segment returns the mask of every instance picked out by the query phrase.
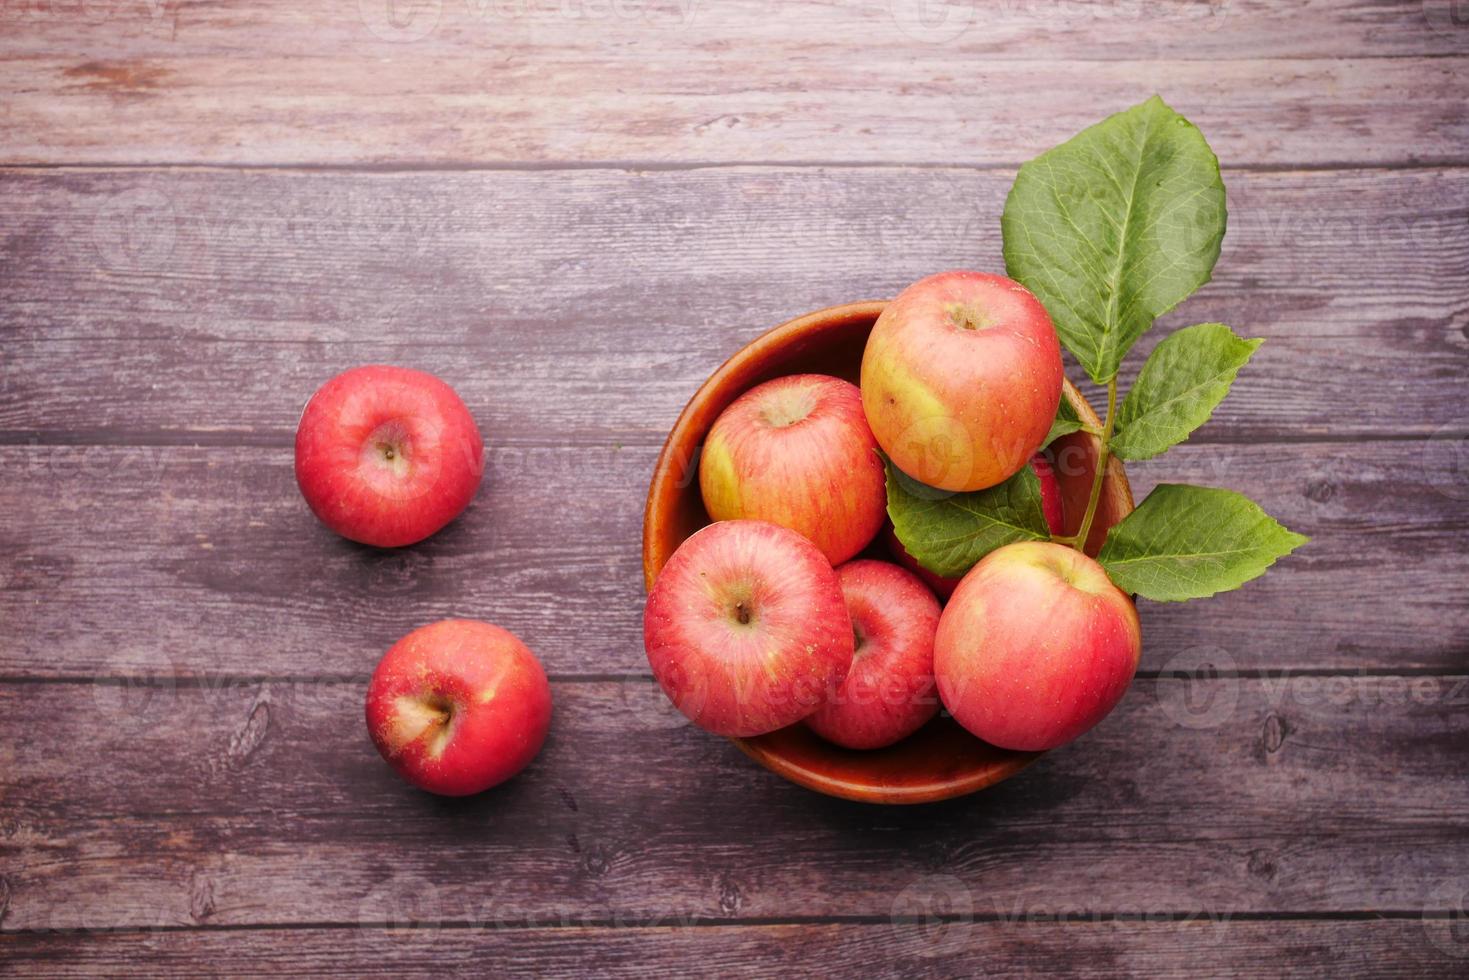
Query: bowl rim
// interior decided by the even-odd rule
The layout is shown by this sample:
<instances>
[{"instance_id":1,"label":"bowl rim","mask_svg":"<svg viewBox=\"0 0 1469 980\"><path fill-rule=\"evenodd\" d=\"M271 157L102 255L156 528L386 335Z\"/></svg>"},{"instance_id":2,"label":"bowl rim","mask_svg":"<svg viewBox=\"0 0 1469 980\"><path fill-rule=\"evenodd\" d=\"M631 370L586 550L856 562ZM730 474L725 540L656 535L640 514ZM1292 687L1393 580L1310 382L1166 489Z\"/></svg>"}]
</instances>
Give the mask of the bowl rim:
<instances>
[{"instance_id":1,"label":"bowl rim","mask_svg":"<svg viewBox=\"0 0 1469 980\"><path fill-rule=\"evenodd\" d=\"M729 738L744 754L772 772L798 785L825 795L857 802L879 805L912 805L942 801L972 794L1018 774L1047 753L1043 751L1025 752L1007 751L993 765L977 768L960 777L920 784L880 786L869 783L857 783L806 767L762 743L760 738ZM834 752L850 752L855 750L845 750L833 745Z\"/></svg>"},{"instance_id":2,"label":"bowl rim","mask_svg":"<svg viewBox=\"0 0 1469 980\"><path fill-rule=\"evenodd\" d=\"M651 479L643 516L642 550L645 592L651 591L654 582L668 556L658 553L658 544L653 538L653 515L674 495L672 490L677 488L677 480L672 479L674 468L681 464L676 451L687 439L687 430L693 427L707 392L721 388L737 379L741 373L753 373L752 368L766 353L783 348L789 339L811 335L813 328L836 331L857 320L877 318L888 304L888 300L867 300L827 307L796 317L768 330L742 346L725 360L689 398L662 445Z\"/></svg>"},{"instance_id":3,"label":"bowl rim","mask_svg":"<svg viewBox=\"0 0 1469 980\"><path fill-rule=\"evenodd\" d=\"M783 349L793 338L810 339L824 332L842 330L858 320L876 320L891 301L867 300L827 307L792 318L760 334L729 356L690 397L663 443L651 478L644 511L642 549L645 592L649 591L669 555L663 554L654 532L654 515L674 502L679 488L673 469L688 462L678 452L703 413L707 394L758 374L770 354ZM977 792L1015 775L1047 753L1043 752L1013 752L994 764L945 782L888 787L854 783L799 765L760 742L768 735L751 738L729 738L749 758L792 782L825 795L871 804L914 804L941 801ZM1118 521L1136 506L1122 462L1113 455L1108 459L1103 494L1119 510ZM1099 430L1103 423L1073 383L1063 376L1063 394L1085 425ZM1094 555L1108 527L1100 524L1094 528L1085 551Z\"/></svg>"}]
</instances>

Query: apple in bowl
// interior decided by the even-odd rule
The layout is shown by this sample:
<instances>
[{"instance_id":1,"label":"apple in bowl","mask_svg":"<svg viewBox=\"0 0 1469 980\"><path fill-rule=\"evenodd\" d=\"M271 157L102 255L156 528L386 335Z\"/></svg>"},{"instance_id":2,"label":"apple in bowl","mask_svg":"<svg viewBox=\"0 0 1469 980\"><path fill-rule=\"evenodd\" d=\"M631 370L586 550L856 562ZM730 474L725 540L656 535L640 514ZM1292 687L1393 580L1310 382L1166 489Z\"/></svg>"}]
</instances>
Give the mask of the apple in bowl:
<instances>
[{"instance_id":1,"label":"apple in bowl","mask_svg":"<svg viewBox=\"0 0 1469 980\"><path fill-rule=\"evenodd\" d=\"M366 717L369 734L382 757L410 784L439 795L460 796L475 794L503 782L521 771L538 753L547 735L551 714L551 694L546 675L535 655L512 633L492 624L469 620L444 620L414 630L391 647L377 665L368 687Z\"/></svg>"},{"instance_id":2,"label":"apple in bowl","mask_svg":"<svg viewBox=\"0 0 1469 980\"><path fill-rule=\"evenodd\" d=\"M1098 724L1124 695L1137 668L1141 647L1140 623L1134 604L1111 580L1096 561L1074 549L1050 542L1023 542L1005 546L988 554L966 574L943 611L935 641L934 670L943 703L961 726L992 745L1020 751L1041 751L1064 745Z\"/></svg>"},{"instance_id":3,"label":"apple in bowl","mask_svg":"<svg viewBox=\"0 0 1469 980\"><path fill-rule=\"evenodd\" d=\"M856 386L832 376L801 374L774 379L748 390L715 420L699 461L699 481L705 507L713 521L745 519L768 521L796 531L812 541L835 566L863 550L882 527L886 513L885 471L863 411L862 398Z\"/></svg>"},{"instance_id":4,"label":"apple in bowl","mask_svg":"<svg viewBox=\"0 0 1469 980\"><path fill-rule=\"evenodd\" d=\"M690 468L717 417L742 394L761 383L784 375L818 373L856 381L868 337L887 303L871 301L823 309L790 320L751 340L714 371L689 401L669 433L650 482L644 519L642 556L646 589L653 590L667 563L685 541L710 523L697 479L691 479ZM807 724L793 724L765 735L734 738L735 744L757 763L802 786L832 796L881 804L915 804L957 797L984 789L1017 773L1037 758L1037 753L1003 749L978 739L942 712L910 736L884 748L857 751L838 746L816 735ZM1084 431L1063 436L1049 447L1064 503L1065 533L1076 534L1084 512L1098 461L1096 438ZM1094 554L1109 528L1131 512L1134 503L1122 463L1114 456L1108 462L1087 551ZM1064 398L1085 424L1099 430L1102 422L1076 389L1063 382Z\"/></svg>"},{"instance_id":5,"label":"apple in bowl","mask_svg":"<svg viewBox=\"0 0 1469 980\"><path fill-rule=\"evenodd\" d=\"M924 278L902 291L883 311L870 333L862 359L861 390L866 416L877 441L900 471L929 486L956 492L978 490L1001 483L1021 469L1040 447L1057 412L1064 377L1058 337L1045 307L1025 286L1000 275L953 270Z\"/></svg>"},{"instance_id":6,"label":"apple in bowl","mask_svg":"<svg viewBox=\"0 0 1469 980\"><path fill-rule=\"evenodd\" d=\"M830 742L852 749L880 749L906 738L930 720L939 709L933 674L933 647L941 609L935 596L914 574L892 563L866 559L848 562L836 570L851 621L854 643L853 665L830 699L805 721L812 730Z\"/></svg>"},{"instance_id":7,"label":"apple in bowl","mask_svg":"<svg viewBox=\"0 0 1469 980\"><path fill-rule=\"evenodd\" d=\"M313 513L330 529L353 541L379 547L398 547L413 544L439 531L466 508L476 492L484 471L482 437L470 412L452 388L432 374L394 366L364 366L345 371L323 384L308 402L299 421L295 443L295 474L301 491Z\"/></svg>"},{"instance_id":8,"label":"apple in bowl","mask_svg":"<svg viewBox=\"0 0 1469 980\"><path fill-rule=\"evenodd\" d=\"M749 736L764 734L799 722L826 702L851 665L854 639L839 580L826 558L812 543L794 531L766 522L742 520L713 523L689 537L669 559L649 594L644 617L645 650L655 677L674 705L700 727L720 735Z\"/></svg>"}]
</instances>

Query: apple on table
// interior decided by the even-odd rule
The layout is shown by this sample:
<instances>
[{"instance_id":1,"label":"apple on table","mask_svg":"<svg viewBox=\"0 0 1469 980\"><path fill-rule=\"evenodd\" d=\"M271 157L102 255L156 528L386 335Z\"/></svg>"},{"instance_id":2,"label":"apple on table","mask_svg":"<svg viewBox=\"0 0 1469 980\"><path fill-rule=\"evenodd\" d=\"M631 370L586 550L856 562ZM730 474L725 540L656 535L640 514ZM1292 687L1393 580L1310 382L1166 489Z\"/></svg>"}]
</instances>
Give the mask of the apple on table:
<instances>
[{"instance_id":1,"label":"apple on table","mask_svg":"<svg viewBox=\"0 0 1469 980\"><path fill-rule=\"evenodd\" d=\"M522 770L538 753L549 730L552 702L548 680L537 658L513 633L492 624L470 620L444 620L414 630L391 647L379 662L368 686L365 715L370 736L383 758L410 784L440 795L459 796L474 794L503 782Z\"/></svg>"},{"instance_id":2,"label":"apple on table","mask_svg":"<svg viewBox=\"0 0 1469 980\"><path fill-rule=\"evenodd\" d=\"M429 373L400 367L375 365L353 368L329 380L310 398L299 421L295 444L295 474L301 491L312 511L328 527L349 540L380 547L400 547L421 541L444 527L468 506L484 475L483 442L478 427L463 402L450 386Z\"/></svg>"}]
</instances>

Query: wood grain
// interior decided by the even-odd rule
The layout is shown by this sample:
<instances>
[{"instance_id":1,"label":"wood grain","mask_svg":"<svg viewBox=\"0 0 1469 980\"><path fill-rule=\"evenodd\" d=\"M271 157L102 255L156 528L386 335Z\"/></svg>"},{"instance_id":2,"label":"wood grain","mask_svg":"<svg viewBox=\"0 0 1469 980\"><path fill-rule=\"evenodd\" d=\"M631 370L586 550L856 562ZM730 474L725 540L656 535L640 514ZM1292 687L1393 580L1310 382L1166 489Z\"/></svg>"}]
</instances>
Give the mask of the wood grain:
<instances>
[{"instance_id":1,"label":"wood grain","mask_svg":"<svg viewBox=\"0 0 1469 980\"><path fill-rule=\"evenodd\" d=\"M393 6L385 0L338 0L329 4L91 0L86 4L18 0L4 5L0 47L0 91L6 92L7 135L0 158L13 163L130 163L470 165L578 161L708 162L807 161L1015 164L1157 90L1204 128L1224 158L1236 164L1376 164L1465 160L1468 37L1448 0L1390 3L1338 0L1304 9L1285 0L1173 1L1112 5L1043 1L984 8L900 0L862 4L721 2L698 0L478 0Z\"/></svg>"},{"instance_id":2,"label":"wood grain","mask_svg":"<svg viewBox=\"0 0 1469 980\"><path fill-rule=\"evenodd\" d=\"M364 733L364 682L195 685L0 684L0 751L5 752L0 862L9 897L6 930L384 923L413 918L478 925L670 925L703 920L749 921L838 916L878 921L945 910L1013 921L1056 915L1337 914L1448 909L1469 858L1469 784L1460 778L1469 728L1469 679L1461 677L1216 677L1182 674L1137 683L1116 712L1079 743L1049 755L1020 776L974 797L921 807L876 807L815 796L753 765L728 742L683 724L648 679L554 684L556 713L546 750L519 778L481 797L451 801L410 790L380 761Z\"/></svg>"},{"instance_id":3,"label":"wood grain","mask_svg":"<svg viewBox=\"0 0 1469 980\"><path fill-rule=\"evenodd\" d=\"M1469 488L1462 389L1469 359L1469 33L1451 0L1158 0L1148 3L679 0L421 0L417 3L277 0L0 0L0 165L0 266L0 869L0 972L45 976L270 974L583 976L794 975L1462 976L1469 839ZM1141 345L1127 372L1169 328L1214 319L1269 340L1213 423L1167 458L1130 468L1139 496L1162 479L1240 488L1314 541L1265 580L1205 603L1144 606L1145 670L1117 712L1086 738L982 796L914 809L862 807L805 793L681 720L647 676L640 635L639 507L657 446L689 394L726 355L770 325L822 305L887 295L941 267L1000 268L998 216L1016 164L1155 90L1201 125L1225 163L1232 218L1216 280ZM489 436L489 482L465 517L423 546L385 553L343 543L313 521L293 486L289 444L301 403L325 377L362 362L404 362L440 373L463 394ZM555 675L556 718L546 751L512 783L474 800L444 801L408 789L376 758L361 725L365 678L382 650L414 625L449 614L491 618L523 634Z\"/></svg>"},{"instance_id":4,"label":"wood grain","mask_svg":"<svg viewBox=\"0 0 1469 980\"><path fill-rule=\"evenodd\" d=\"M482 975L491 963L496 977L584 977L592 968L600 978L682 978L691 975L813 977L857 975L876 978L1063 975L1075 977L1140 976L1192 980L1203 971L1220 978L1355 976L1420 979L1462 976L1462 946L1426 941L1447 931L1439 920L1295 921L1235 921L1202 917L1187 922L1087 921L1069 923L920 921L876 924L817 924L606 929L578 927L514 930L438 928L423 923L393 931L304 929L262 931L0 935L0 957L29 977L115 976L145 964L151 976L192 978L230 974L297 977L306 974L432 978Z\"/></svg>"},{"instance_id":5,"label":"wood grain","mask_svg":"<svg viewBox=\"0 0 1469 980\"><path fill-rule=\"evenodd\" d=\"M310 392L332 374L359 362L403 362L441 373L465 398L494 444L659 444L689 396L727 355L775 323L822 306L893 294L920 276L951 267L1002 268L998 220L1011 175L958 171L733 169L680 173L562 172L386 175L164 171L1 174L0 319L8 339L0 356L0 437L8 441L286 443ZM1144 340L1125 372L1171 327L1215 319L1268 341L1201 438L1230 440L1432 434L1445 427L1469 428L1460 392L1469 354L1469 170L1229 174L1231 220L1215 279Z\"/></svg>"},{"instance_id":6,"label":"wood grain","mask_svg":"<svg viewBox=\"0 0 1469 980\"><path fill-rule=\"evenodd\" d=\"M941 48L952 56L1004 60L1128 60L1173 57L1214 60L1442 56L1466 53L1450 11L1410 0L1319 0L1306 9L1280 0L1158 0L1147 5L1010 1L983 11L968 3L918 5L897 0L844 5L826 0L785 0L777 6L760 0L659 0L618 4L505 0L499 3L427 2L399 10L400 31L384 21L385 9L355 0L322 0L306 9L287 0L225 0L207 5L96 0L83 6L43 0L10 0L0 10L8 30L3 49L9 58L79 56L98 60L125 54L146 59L207 56L360 54L364 59L429 52L447 60L501 54L501 63L579 57L590 62L669 58L675 49L686 49L689 68L702 74L755 45L772 70L796 56L821 64L858 50L874 57L935 56ZM403 39L381 38L374 28Z\"/></svg>"},{"instance_id":7,"label":"wood grain","mask_svg":"<svg viewBox=\"0 0 1469 980\"><path fill-rule=\"evenodd\" d=\"M649 447L491 448L486 484L462 519L413 549L381 551L347 543L318 524L299 498L289 448L81 447L0 447L0 469L20 478L0 483L0 545L10 562L0 574L0 619L9 627L0 651L0 675L90 677L143 672L183 676L304 676L365 671L400 636L421 623L457 615L488 619L517 632L559 676L648 671L642 644L641 503L657 452ZM1145 671L1207 649L1224 668L1463 669L1469 666L1469 516L1459 442L1187 446L1130 470L1138 500L1159 480L1227 486L1248 493L1280 520L1315 539L1272 574L1238 592L1188 604L1142 604Z\"/></svg>"}]
</instances>

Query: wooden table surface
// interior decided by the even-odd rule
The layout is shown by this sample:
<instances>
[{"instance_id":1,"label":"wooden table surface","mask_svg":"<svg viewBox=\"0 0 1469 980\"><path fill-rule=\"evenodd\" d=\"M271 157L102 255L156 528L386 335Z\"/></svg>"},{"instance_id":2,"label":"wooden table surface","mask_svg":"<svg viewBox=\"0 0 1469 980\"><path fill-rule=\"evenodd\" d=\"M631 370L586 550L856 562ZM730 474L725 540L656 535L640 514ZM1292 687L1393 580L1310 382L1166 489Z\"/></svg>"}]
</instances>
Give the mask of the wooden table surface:
<instances>
[{"instance_id":1,"label":"wooden table surface","mask_svg":"<svg viewBox=\"0 0 1469 980\"><path fill-rule=\"evenodd\" d=\"M0 14L0 972L545 976L1114 974L1465 976L1469 965L1469 25L1461 0L1136 0L1121 3L756 0L9 0ZM658 446L685 400L727 354L778 321L827 304L890 295L919 276L958 265L1000 270L999 210L1018 163L1156 90L1206 132L1224 165L1231 219L1214 281L1155 331L1212 319L1268 341L1214 421L1174 454L1130 468L1139 497L1162 479L1243 489L1313 543L1241 592L1180 607L1143 603L1144 664L1121 708L1094 732L991 791L941 805L883 809L824 798L783 782L669 710L649 676L641 644L640 508ZM303 399L331 374L363 362L396 362L437 372L462 393L488 437L487 483L461 520L419 547L381 552L338 540L310 516L293 484L291 440ZM452 614L493 620L523 636L551 672L557 711L547 749L521 777L478 798L451 802L409 790L377 759L361 720L366 676L384 649L410 628Z\"/></svg>"}]
</instances>

